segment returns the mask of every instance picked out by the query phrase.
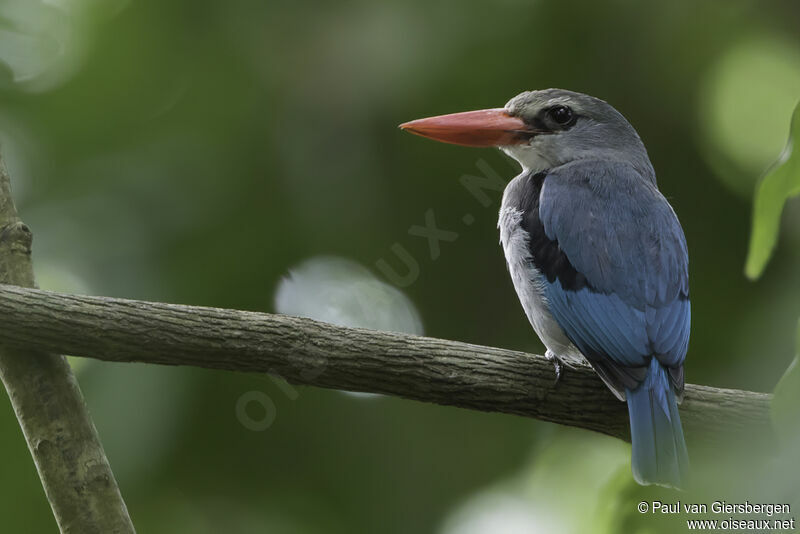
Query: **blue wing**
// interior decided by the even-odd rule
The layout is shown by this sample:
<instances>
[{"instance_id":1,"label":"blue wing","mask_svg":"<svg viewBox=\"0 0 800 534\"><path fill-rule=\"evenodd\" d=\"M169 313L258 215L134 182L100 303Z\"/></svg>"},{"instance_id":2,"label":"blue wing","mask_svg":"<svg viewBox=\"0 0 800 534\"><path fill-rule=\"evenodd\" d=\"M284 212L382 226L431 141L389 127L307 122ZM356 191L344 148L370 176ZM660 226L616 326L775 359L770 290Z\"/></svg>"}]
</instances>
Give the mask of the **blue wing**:
<instances>
[{"instance_id":1,"label":"blue wing","mask_svg":"<svg viewBox=\"0 0 800 534\"><path fill-rule=\"evenodd\" d=\"M550 311L570 339L592 363L607 383L622 396L625 389L634 389L644 380L653 356L665 366L678 394L683 390L683 363L689 342L690 304L688 293L688 257L684 235L675 213L654 185L640 176L635 169L623 163L583 161L566 165L549 172L543 182L539 198L538 215L546 239L551 241L585 282L577 285L568 283L556 276L547 276L542 283Z\"/></svg>"}]
</instances>

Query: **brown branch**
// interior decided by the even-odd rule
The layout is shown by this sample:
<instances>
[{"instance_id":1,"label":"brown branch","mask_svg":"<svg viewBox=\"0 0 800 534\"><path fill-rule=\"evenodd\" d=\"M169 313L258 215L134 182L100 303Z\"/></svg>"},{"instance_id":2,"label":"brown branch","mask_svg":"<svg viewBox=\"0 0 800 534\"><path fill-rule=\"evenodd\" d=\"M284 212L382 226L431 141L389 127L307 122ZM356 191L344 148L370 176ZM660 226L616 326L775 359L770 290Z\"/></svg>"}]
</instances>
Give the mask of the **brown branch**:
<instances>
[{"instance_id":1,"label":"brown branch","mask_svg":"<svg viewBox=\"0 0 800 534\"><path fill-rule=\"evenodd\" d=\"M62 533L133 533L134 529L77 383L66 360L55 351L49 351L33 346L3 346L0 352L0 374L23 432L57 522ZM33 287L34 281L30 252L32 237L27 227L20 221L12 200L8 173L0 159L0 282ZM14 327L4 323L0 314L0 331Z\"/></svg>"},{"instance_id":2,"label":"brown branch","mask_svg":"<svg viewBox=\"0 0 800 534\"><path fill-rule=\"evenodd\" d=\"M615 399L587 365L568 370L556 386L552 366L544 357L508 350L401 334L340 327L303 318L232 310L63 294L0 285L0 315L3 319L0 343L118 362L142 362L250 372L264 372L280 375L292 383L354 391L381 393L411 399L479 410L516 414L600 432L628 440L627 412L624 404ZM770 441L769 394L693 385L688 385L681 412L688 440L714 445L726 444L732 438L759 435Z\"/></svg>"}]
</instances>

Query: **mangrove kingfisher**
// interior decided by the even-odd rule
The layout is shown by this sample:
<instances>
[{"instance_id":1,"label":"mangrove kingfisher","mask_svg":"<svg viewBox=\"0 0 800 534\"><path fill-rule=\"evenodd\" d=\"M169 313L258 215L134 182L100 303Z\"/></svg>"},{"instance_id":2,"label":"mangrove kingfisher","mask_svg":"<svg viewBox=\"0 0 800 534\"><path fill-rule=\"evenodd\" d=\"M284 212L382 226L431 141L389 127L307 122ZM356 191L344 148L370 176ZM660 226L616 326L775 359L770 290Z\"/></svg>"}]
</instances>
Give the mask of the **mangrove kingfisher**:
<instances>
[{"instance_id":1,"label":"mangrove kingfisher","mask_svg":"<svg viewBox=\"0 0 800 534\"><path fill-rule=\"evenodd\" d=\"M657 186L655 173L640 137L626 119L604 100L559 88L520 93L501 108L465 112L422 119L402 124L401 129L442 142L481 147L496 146L521 164L522 172L505 187L499 217L500 239L514 287L529 320L560 376L562 363L583 355L618 399L627 400L632 438L632 472L638 483L680 487L686 483L688 456L677 406L684 391L684 362L690 335L690 311L687 244L678 217Z\"/></svg>"}]
</instances>

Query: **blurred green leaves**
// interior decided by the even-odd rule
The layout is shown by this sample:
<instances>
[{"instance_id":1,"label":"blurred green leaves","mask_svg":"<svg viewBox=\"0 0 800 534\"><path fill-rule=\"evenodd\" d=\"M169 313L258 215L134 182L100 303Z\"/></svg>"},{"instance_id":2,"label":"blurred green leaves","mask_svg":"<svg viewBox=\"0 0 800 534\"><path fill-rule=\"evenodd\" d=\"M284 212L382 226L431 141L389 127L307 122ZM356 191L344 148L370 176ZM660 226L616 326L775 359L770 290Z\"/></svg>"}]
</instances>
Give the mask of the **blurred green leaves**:
<instances>
[{"instance_id":1,"label":"blurred green leaves","mask_svg":"<svg viewBox=\"0 0 800 534\"><path fill-rule=\"evenodd\" d=\"M793 360L775 388L771 409L773 423L781 443L786 446L800 443L800 418L798 414L800 403L800 323L798 323L796 354Z\"/></svg>"},{"instance_id":2,"label":"blurred green leaves","mask_svg":"<svg viewBox=\"0 0 800 534\"><path fill-rule=\"evenodd\" d=\"M785 143L787 131L786 117L796 105L800 88L800 48L792 41L774 33L761 33L741 39L717 59L708 70L701 88L698 129L702 139L702 154L720 182L733 192L748 199L752 193L755 180L776 157Z\"/></svg>"},{"instance_id":3,"label":"blurred green leaves","mask_svg":"<svg viewBox=\"0 0 800 534\"><path fill-rule=\"evenodd\" d=\"M66 0L55 2L40 0L0 0L0 88L14 87L35 93L49 90L67 81L79 68L87 46L87 35L86 5L89 0Z\"/></svg>"},{"instance_id":4,"label":"blurred green leaves","mask_svg":"<svg viewBox=\"0 0 800 534\"><path fill-rule=\"evenodd\" d=\"M789 138L786 147L778 160L768 171L759 185L755 195L753 221L749 251L745 269L747 275L751 280L760 277L774 250L778 237L781 214L785 203L790 197L800 194L800 132L800 102L793 113ZM785 445L797 443L800 439L800 418L798 412L800 404L800 323L797 334L796 355L775 388L771 414L776 431L781 442Z\"/></svg>"},{"instance_id":5,"label":"blurred green leaves","mask_svg":"<svg viewBox=\"0 0 800 534\"><path fill-rule=\"evenodd\" d=\"M755 198L753 220L749 252L745 269L746 275L751 279L756 279L761 275L773 251L777 241L780 219L784 204L788 198L800 194L800 104L793 115L789 141L782 155L767 173L758 187Z\"/></svg>"}]
</instances>

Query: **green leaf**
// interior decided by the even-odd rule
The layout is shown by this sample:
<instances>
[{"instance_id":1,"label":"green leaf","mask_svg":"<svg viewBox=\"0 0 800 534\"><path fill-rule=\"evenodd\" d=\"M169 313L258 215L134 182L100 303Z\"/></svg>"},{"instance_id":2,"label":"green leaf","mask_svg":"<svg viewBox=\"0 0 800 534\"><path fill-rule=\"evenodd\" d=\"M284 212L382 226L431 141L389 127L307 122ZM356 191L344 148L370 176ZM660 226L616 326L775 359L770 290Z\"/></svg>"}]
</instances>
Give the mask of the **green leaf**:
<instances>
[{"instance_id":1,"label":"green leaf","mask_svg":"<svg viewBox=\"0 0 800 534\"><path fill-rule=\"evenodd\" d=\"M799 323L797 336L796 355L784 374L776 386L771 407L771 417L778 436L782 443L789 446L800 443L800 325Z\"/></svg>"},{"instance_id":2,"label":"green leaf","mask_svg":"<svg viewBox=\"0 0 800 534\"><path fill-rule=\"evenodd\" d=\"M777 240L781 215L784 204L789 197L800 194L800 103L794 111L790 132L789 140L785 149L775 164L769 169L758 187L755 195L753 220L749 251L745 269L746 275L751 279L756 279L761 275L774 250Z\"/></svg>"}]
</instances>

